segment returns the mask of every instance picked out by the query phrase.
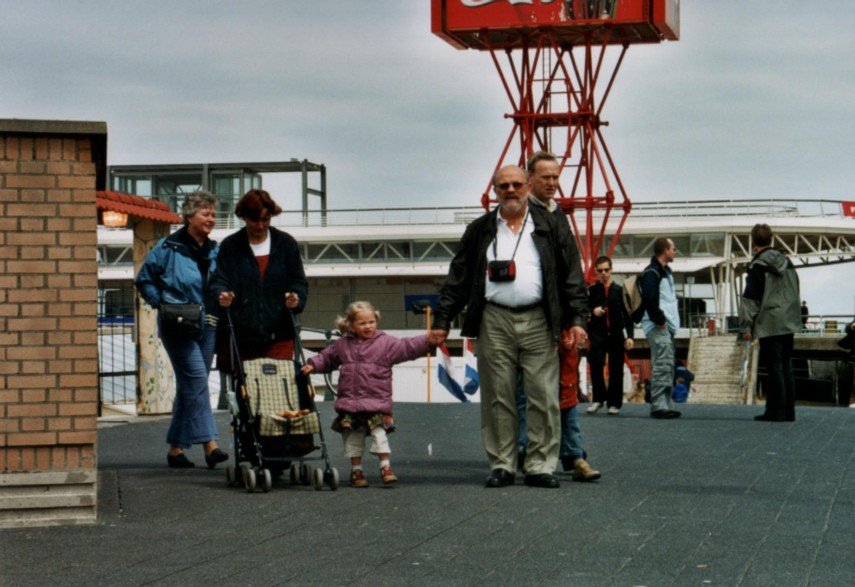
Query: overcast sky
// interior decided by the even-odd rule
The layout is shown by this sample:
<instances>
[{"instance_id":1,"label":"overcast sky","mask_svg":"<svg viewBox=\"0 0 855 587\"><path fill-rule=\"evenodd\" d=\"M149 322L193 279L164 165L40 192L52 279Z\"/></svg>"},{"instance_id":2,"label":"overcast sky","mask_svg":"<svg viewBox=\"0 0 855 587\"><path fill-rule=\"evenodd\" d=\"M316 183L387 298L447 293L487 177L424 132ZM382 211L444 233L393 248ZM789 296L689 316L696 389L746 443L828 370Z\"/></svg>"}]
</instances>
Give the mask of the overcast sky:
<instances>
[{"instance_id":1,"label":"overcast sky","mask_svg":"<svg viewBox=\"0 0 855 587\"><path fill-rule=\"evenodd\" d=\"M503 116L510 108L488 54L456 50L430 33L429 0L294 0L230 2L166 1L0 0L0 68L0 117L107 121L110 164L289 160L296 157L328 165L329 207L476 205L511 125ZM840 0L824 2L708 0L682 2L681 41L630 48L603 115L611 123L603 131L630 198L637 202L671 199L767 198L852 199L855 180L855 1ZM827 274L829 282L843 283L848 312L855 296L855 263ZM278 194L288 208L299 208L298 193Z\"/></svg>"}]
</instances>

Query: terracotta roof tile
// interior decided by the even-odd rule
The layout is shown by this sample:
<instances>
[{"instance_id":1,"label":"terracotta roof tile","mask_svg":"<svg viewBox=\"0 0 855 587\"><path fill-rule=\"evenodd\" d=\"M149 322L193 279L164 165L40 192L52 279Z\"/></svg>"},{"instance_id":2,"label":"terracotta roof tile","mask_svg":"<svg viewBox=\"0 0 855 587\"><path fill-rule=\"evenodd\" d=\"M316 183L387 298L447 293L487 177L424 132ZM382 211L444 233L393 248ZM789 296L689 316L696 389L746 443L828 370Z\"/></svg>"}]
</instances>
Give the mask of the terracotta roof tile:
<instances>
[{"instance_id":1,"label":"terracotta roof tile","mask_svg":"<svg viewBox=\"0 0 855 587\"><path fill-rule=\"evenodd\" d=\"M134 218L148 219L169 224L181 224L183 221L181 216L171 211L168 204L142 197L111 191L98 191L96 195L96 207L100 210L107 210L125 213Z\"/></svg>"}]
</instances>

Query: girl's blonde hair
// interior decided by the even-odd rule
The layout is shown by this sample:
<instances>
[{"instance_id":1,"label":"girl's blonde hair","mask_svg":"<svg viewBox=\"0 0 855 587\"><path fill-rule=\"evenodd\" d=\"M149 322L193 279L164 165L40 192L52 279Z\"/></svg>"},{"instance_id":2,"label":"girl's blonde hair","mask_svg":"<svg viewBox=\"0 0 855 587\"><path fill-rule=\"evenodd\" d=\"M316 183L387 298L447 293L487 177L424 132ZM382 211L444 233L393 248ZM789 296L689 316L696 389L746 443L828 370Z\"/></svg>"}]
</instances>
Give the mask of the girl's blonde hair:
<instances>
[{"instance_id":1,"label":"girl's blonde hair","mask_svg":"<svg viewBox=\"0 0 855 587\"><path fill-rule=\"evenodd\" d=\"M357 314L357 313L365 311L373 313L378 324L380 320L380 312L376 310L370 302L364 301L355 301L348 306L345 316L339 316L336 322L336 326L342 334L352 333L352 326Z\"/></svg>"}]
</instances>

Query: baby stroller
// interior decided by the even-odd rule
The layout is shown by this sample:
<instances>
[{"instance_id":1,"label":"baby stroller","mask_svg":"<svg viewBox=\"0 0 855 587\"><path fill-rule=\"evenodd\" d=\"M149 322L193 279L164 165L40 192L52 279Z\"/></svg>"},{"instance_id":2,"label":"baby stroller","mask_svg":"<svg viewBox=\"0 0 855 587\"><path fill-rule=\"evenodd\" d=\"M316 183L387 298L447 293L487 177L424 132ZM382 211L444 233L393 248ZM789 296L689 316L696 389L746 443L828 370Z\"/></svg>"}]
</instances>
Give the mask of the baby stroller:
<instances>
[{"instance_id":1,"label":"baby stroller","mask_svg":"<svg viewBox=\"0 0 855 587\"><path fill-rule=\"evenodd\" d=\"M309 379L299 371L306 362L298 327L293 315L295 338L295 360L280 360L263 358L242 362L239 356L230 312L226 312L232 370L231 376L232 384L228 397L229 410L232 416L235 462L226 467L227 486L243 486L248 493L259 489L269 493L274 478L279 478L289 469L291 484L313 485L316 490L321 490L326 483L332 491L339 487L339 475L337 469L331 467L327 447ZM323 468L311 468L306 461L323 460ZM279 418L271 417L278 412L285 412L289 417ZM308 456L319 449L320 456ZM314 442L314 434L318 435L319 445Z\"/></svg>"}]
</instances>

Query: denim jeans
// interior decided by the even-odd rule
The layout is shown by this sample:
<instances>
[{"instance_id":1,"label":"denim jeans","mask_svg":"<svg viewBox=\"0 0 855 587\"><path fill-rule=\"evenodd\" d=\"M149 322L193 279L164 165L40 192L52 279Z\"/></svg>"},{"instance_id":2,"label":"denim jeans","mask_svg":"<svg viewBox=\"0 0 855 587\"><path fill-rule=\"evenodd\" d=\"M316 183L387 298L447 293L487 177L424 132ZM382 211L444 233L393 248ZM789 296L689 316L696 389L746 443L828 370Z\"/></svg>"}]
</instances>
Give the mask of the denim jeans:
<instances>
[{"instance_id":1,"label":"denim jeans","mask_svg":"<svg viewBox=\"0 0 855 587\"><path fill-rule=\"evenodd\" d=\"M214 352L216 328L206 325L200 335L196 337L178 334L161 335L161 340L170 359L175 375L177 387L171 422L167 435L167 443L187 450L194 444L201 444L218 438L211 408L208 380Z\"/></svg>"},{"instance_id":2,"label":"denim jeans","mask_svg":"<svg viewBox=\"0 0 855 587\"><path fill-rule=\"evenodd\" d=\"M794 418L794 382L791 361L794 338L793 334L777 335L759 339L760 348L759 362L768 375L764 389L766 400L765 415L774 418Z\"/></svg>"},{"instance_id":3,"label":"denim jeans","mask_svg":"<svg viewBox=\"0 0 855 587\"><path fill-rule=\"evenodd\" d=\"M672 409L671 397L674 384L675 358L675 349L674 338L668 328L655 327L647 336L650 348L652 368L651 383L651 400L650 407L651 411L668 410Z\"/></svg>"}]
</instances>

